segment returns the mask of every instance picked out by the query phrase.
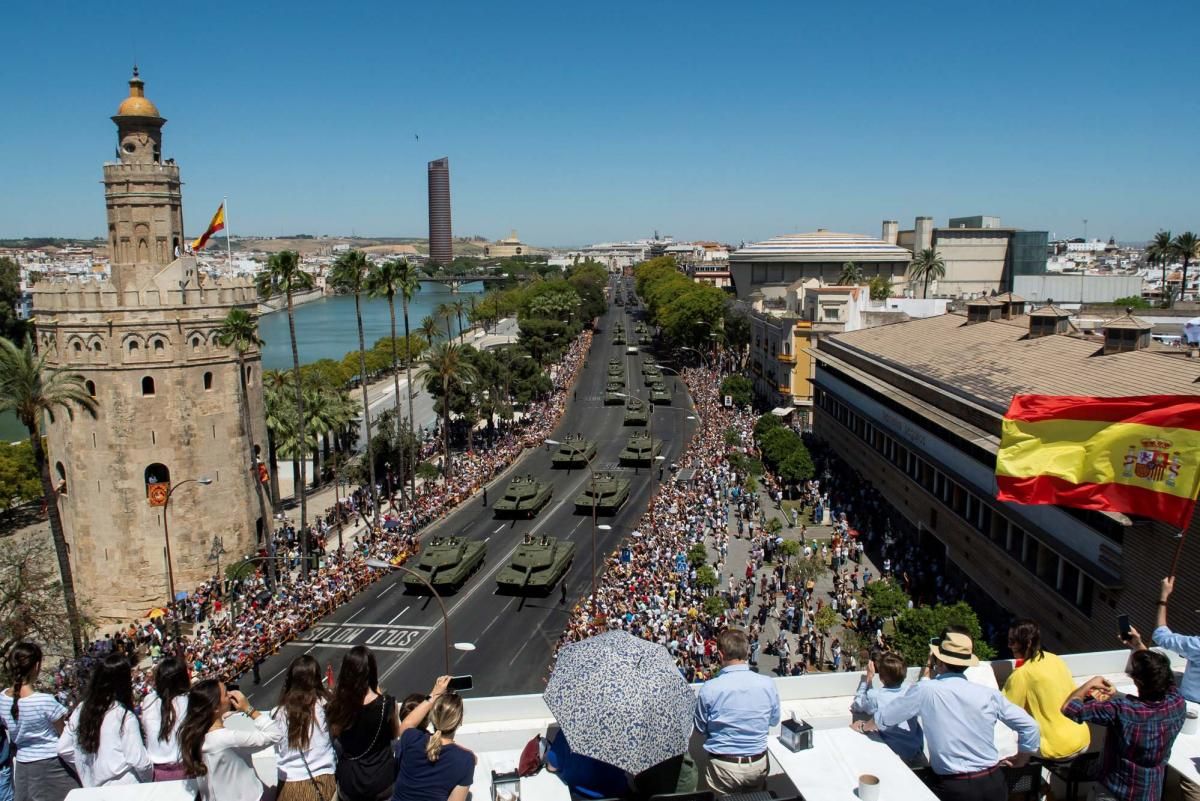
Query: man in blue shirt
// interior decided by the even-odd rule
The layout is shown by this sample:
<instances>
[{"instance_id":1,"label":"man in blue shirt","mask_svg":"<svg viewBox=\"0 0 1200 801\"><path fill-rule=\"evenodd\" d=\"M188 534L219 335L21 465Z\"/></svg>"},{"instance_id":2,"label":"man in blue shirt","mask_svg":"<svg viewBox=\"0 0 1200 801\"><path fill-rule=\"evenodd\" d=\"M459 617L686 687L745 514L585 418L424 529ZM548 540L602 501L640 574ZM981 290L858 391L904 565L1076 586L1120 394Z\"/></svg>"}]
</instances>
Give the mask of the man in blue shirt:
<instances>
[{"instance_id":1,"label":"man in blue shirt","mask_svg":"<svg viewBox=\"0 0 1200 801\"><path fill-rule=\"evenodd\" d=\"M851 711L874 718L881 709L885 708L905 692L902 685L907 673L907 667L902 656L894 652L887 652L878 656L877 660L868 661L866 672L851 707ZM861 720L852 723L851 728L864 733L875 730L886 745L911 766L924 766L923 746L925 742L919 720L915 716L893 727L883 728L873 721ZM877 669L883 686L879 688L871 687Z\"/></svg>"},{"instance_id":2,"label":"man in blue shirt","mask_svg":"<svg viewBox=\"0 0 1200 801\"><path fill-rule=\"evenodd\" d=\"M768 766L766 751L769 729L780 723L780 700L773 681L749 670L747 662L750 646L746 631L728 627L717 637L717 647L722 666L720 673L700 687L694 719L695 729L706 736L704 748L708 756L705 777L709 787L719 795L765 789Z\"/></svg>"},{"instance_id":3,"label":"man in blue shirt","mask_svg":"<svg viewBox=\"0 0 1200 801\"><path fill-rule=\"evenodd\" d=\"M1028 713L1011 703L997 690L967 681L964 670L980 662L973 652L973 641L968 635L951 632L930 644L931 655L923 676L933 676L932 680L920 681L875 714L875 722L886 730L918 715L928 745L930 762L935 775L931 787L941 801L1006 801L1008 792L994 739L995 722L1002 722L1018 734L1018 754L1005 760L1004 765L1023 766L1040 747L1039 726Z\"/></svg>"},{"instance_id":4,"label":"man in blue shirt","mask_svg":"<svg viewBox=\"0 0 1200 801\"><path fill-rule=\"evenodd\" d=\"M1179 686L1179 691L1186 701L1193 703L1200 703L1200 636L1190 636L1173 632L1167 625L1167 610L1169 597L1173 593L1175 576L1163 578L1161 583L1160 598L1157 605L1156 624L1152 637L1156 646L1178 654L1187 660ZM1181 796L1184 801L1200 801L1200 786L1186 777L1182 777L1180 786ZM1134 629L1134 636L1128 644L1137 651L1145 647Z\"/></svg>"}]
</instances>

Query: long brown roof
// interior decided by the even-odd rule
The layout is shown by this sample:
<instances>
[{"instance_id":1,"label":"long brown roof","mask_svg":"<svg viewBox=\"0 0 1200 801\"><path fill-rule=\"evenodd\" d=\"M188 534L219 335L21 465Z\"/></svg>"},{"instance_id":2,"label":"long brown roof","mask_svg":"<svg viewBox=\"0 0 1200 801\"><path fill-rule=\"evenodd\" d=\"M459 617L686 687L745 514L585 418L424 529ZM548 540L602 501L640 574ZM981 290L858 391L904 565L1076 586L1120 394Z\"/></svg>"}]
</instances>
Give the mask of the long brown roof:
<instances>
[{"instance_id":1,"label":"long brown roof","mask_svg":"<svg viewBox=\"0 0 1200 801\"><path fill-rule=\"evenodd\" d=\"M1101 341L1059 334L1028 339L1028 317L968 324L963 316L948 314L833 335L829 338L913 374L955 386L981 400L1006 407L1014 394L1087 395L1104 397L1157 394L1200 394L1200 361L1153 350L1134 351L1102 356Z\"/></svg>"}]
</instances>

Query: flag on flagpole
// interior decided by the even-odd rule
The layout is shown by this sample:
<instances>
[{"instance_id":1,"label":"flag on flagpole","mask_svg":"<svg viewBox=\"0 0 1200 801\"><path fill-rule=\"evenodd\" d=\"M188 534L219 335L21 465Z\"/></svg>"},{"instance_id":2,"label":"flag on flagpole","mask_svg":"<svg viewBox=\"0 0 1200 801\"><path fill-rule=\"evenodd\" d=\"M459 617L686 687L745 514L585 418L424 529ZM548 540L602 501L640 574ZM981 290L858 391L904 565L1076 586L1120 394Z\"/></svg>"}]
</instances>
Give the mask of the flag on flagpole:
<instances>
[{"instance_id":1,"label":"flag on flagpole","mask_svg":"<svg viewBox=\"0 0 1200 801\"><path fill-rule=\"evenodd\" d=\"M1016 395L1005 415L996 466L997 500L1029 504L1051 504L1136 515L1163 521L1182 529L1188 526L1200 487L1200 396L1152 396L1108 398L1063 396Z\"/></svg>"},{"instance_id":2,"label":"flag on flagpole","mask_svg":"<svg viewBox=\"0 0 1200 801\"><path fill-rule=\"evenodd\" d=\"M211 236L225 228L225 204L223 201L212 218L208 229L200 237L193 241L192 246L193 251L198 251L205 247Z\"/></svg>"}]
</instances>

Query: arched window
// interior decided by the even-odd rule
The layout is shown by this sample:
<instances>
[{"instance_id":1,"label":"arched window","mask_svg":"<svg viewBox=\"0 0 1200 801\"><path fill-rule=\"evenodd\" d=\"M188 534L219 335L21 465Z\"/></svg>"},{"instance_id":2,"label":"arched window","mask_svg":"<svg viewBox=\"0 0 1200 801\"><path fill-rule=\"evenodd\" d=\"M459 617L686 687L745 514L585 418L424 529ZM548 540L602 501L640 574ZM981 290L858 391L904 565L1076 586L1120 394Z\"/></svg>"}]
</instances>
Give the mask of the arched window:
<instances>
[{"instance_id":1,"label":"arched window","mask_svg":"<svg viewBox=\"0 0 1200 801\"><path fill-rule=\"evenodd\" d=\"M252 386L252 368L248 366L245 369L245 382L247 386Z\"/></svg>"},{"instance_id":2,"label":"arched window","mask_svg":"<svg viewBox=\"0 0 1200 801\"><path fill-rule=\"evenodd\" d=\"M165 349L165 342L161 339L156 339L153 343L153 348L155 353L158 354L164 353Z\"/></svg>"},{"instance_id":3,"label":"arched window","mask_svg":"<svg viewBox=\"0 0 1200 801\"><path fill-rule=\"evenodd\" d=\"M73 351L76 353L82 353L83 347L82 342L76 339L73 343Z\"/></svg>"},{"instance_id":4,"label":"arched window","mask_svg":"<svg viewBox=\"0 0 1200 801\"><path fill-rule=\"evenodd\" d=\"M130 339L127 343L127 349L130 354L135 353L139 350L139 342L135 339Z\"/></svg>"},{"instance_id":5,"label":"arched window","mask_svg":"<svg viewBox=\"0 0 1200 801\"><path fill-rule=\"evenodd\" d=\"M152 484L161 483L170 484L170 473L168 468L164 465L160 463L152 463L145 470L144 476L147 487Z\"/></svg>"},{"instance_id":6,"label":"arched window","mask_svg":"<svg viewBox=\"0 0 1200 801\"><path fill-rule=\"evenodd\" d=\"M93 352L101 352L103 348L102 342L98 339L92 341L90 348Z\"/></svg>"},{"instance_id":7,"label":"arched window","mask_svg":"<svg viewBox=\"0 0 1200 801\"><path fill-rule=\"evenodd\" d=\"M149 376L144 376L141 383L143 396L155 396L155 383L153 378Z\"/></svg>"},{"instance_id":8,"label":"arched window","mask_svg":"<svg viewBox=\"0 0 1200 801\"><path fill-rule=\"evenodd\" d=\"M213 376L212 372L205 372L203 376L203 381L204 389L207 391L211 390L213 386Z\"/></svg>"},{"instance_id":9,"label":"arched window","mask_svg":"<svg viewBox=\"0 0 1200 801\"><path fill-rule=\"evenodd\" d=\"M56 462L55 469L58 481L56 488L57 492L62 495L66 495L67 493L66 471L63 463L61 461Z\"/></svg>"},{"instance_id":10,"label":"arched window","mask_svg":"<svg viewBox=\"0 0 1200 801\"><path fill-rule=\"evenodd\" d=\"M192 336L190 341L191 347L193 351L198 350L202 347L204 341L202 336L198 334Z\"/></svg>"},{"instance_id":11,"label":"arched window","mask_svg":"<svg viewBox=\"0 0 1200 801\"><path fill-rule=\"evenodd\" d=\"M95 398L96 396L96 386L93 380L85 380L85 387L87 392L90 397Z\"/></svg>"}]
</instances>

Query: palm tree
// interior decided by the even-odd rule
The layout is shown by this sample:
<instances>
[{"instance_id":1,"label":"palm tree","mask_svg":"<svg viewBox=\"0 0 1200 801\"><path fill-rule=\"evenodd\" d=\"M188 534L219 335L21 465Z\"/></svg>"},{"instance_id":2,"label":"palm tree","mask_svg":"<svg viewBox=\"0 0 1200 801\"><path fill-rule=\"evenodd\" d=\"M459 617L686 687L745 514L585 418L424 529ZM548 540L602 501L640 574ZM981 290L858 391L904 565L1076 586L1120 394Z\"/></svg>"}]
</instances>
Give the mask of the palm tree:
<instances>
[{"instance_id":1,"label":"palm tree","mask_svg":"<svg viewBox=\"0 0 1200 801\"><path fill-rule=\"evenodd\" d=\"M46 356L36 354L29 338L21 348L6 339L0 338L0 413L13 412L27 430L49 517L52 536L63 586L63 592L74 656L78 658L83 656L83 623L79 612L67 545L58 503L58 495L52 483L47 455L43 446L41 426L44 415L53 423L55 409L61 409L71 420L77 407L96 417L96 402L88 392L82 375L46 365Z\"/></svg>"},{"instance_id":2,"label":"palm tree","mask_svg":"<svg viewBox=\"0 0 1200 801\"><path fill-rule=\"evenodd\" d=\"M386 298L389 307L391 331L392 369L394 379L395 407L398 433L400 417L400 396L398 378L396 344L395 297L399 292L402 300L406 357L406 378L408 389L408 426L410 437L414 435L414 409L411 365L412 361L412 351L408 309L409 303L419 288L419 278L407 260L393 260L371 270L367 283L370 296ZM415 476L413 471L405 466L410 482L410 497L415 498Z\"/></svg>"},{"instance_id":3,"label":"palm tree","mask_svg":"<svg viewBox=\"0 0 1200 801\"><path fill-rule=\"evenodd\" d=\"M1145 252L1149 264L1157 264L1161 267L1162 275L1160 298L1161 305L1165 308L1170 305L1171 299L1168 293L1167 268L1175 254L1173 240L1170 231L1163 231L1159 230Z\"/></svg>"},{"instance_id":4,"label":"palm tree","mask_svg":"<svg viewBox=\"0 0 1200 801\"><path fill-rule=\"evenodd\" d=\"M454 315L454 309L452 304L448 303L441 303L436 307L435 312L437 316L443 318L446 326L446 335L447 341L452 341L453 337L451 325L451 321Z\"/></svg>"},{"instance_id":5,"label":"palm tree","mask_svg":"<svg viewBox=\"0 0 1200 801\"><path fill-rule=\"evenodd\" d=\"M1175 254L1182 261L1180 294L1178 298L1183 299L1187 288L1187 273L1190 262L1194 259L1200 258L1200 240L1195 233L1188 231L1177 236L1173 242Z\"/></svg>"},{"instance_id":6,"label":"palm tree","mask_svg":"<svg viewBox=\"0 0 1200 801\"><path fill-rule=\"evenodd\" d=\"M296 341L293 297L294 293L312 289L314 282L313 276L301 269L298 252L285 250L270 256L266 270L256 276L256 285L260 296L265 300L281 293L285 296L294 374L294 397L296 406L297 440L305 440L305 419L298 350ZM307 492L304 462L300 461L298 489L301 510L300 531L303 575L307 578L309 571L309 543L307 521Z\"/></svg>"},{"instance_id":7,"label":"palm tree","mask_svg":"<svg viewBox=\"0 0 1200 801\"><path fill-rule=\"evenodd\" d=\"M910 265L909 272L910 280L922 282L923 286L923 297L927 297L929 282L940 280L945 277L945 264L941 256L932 248L926 248L919 252Z\"/></svg>"},{"instance_id":8,"label":"palm tree","mask_svg":"<svg viewBox=\"0 0 1200 801\"><path fill-rule=\"evenodd\" d=\"M426 378L427 390L440 385L442 392L442 420L445 475L449 478L451 463L450 458L449 436L450 395L451 387L470 383L476 379L476 372L473 365L467 360L463 346L447 341L433 349L427 359L429 373Z\"/></svg>"},{"instance_id":9,"label":"palm tree","mask_svg":"<svg viewBox=\"0 0 1200 801\"><path fill-rule=\"evenodd\" d=\"M278 436L290 423L290 416L286 407L291 404L294 413L294 395L291 390L291 373L279 370L268 370L263 372L264 403L268 443L268 461L270 476L271 497L278 503L280 496L278 473ZM293 396L289 402L288 396Z\"/></svg>"},{"instance_id":10,"label":"palm tree","mask_svg":"<svg viewBox=\"0 0 1200 801\"><path fill-rule=\"evenodd\" d=\"M370 266L364 254L356 249L338 256L330 272L330 278L334 286L343 291L352 292L354 296L359 347L360 381L361 386L364 421L366 433L366 455L368 464L370 484L369 491L373 506L373 519L378 520L379 507L376 491L375 465L372 450L372 434L369 402L368 397L368 378L365 355L365 345L361 309L361 295L365 288L367 270Z\"/></svg>"},{"instance_id":11,"label":"palm tree","mask_svg":"<svg viewBox=\"0 0 1200 801\"><path fill-rule=\"evenodd\" d=\"M857 286L863 282L863 273L861 268L851 261L844 264L837 283L843 286Z\"/></svg>"},{"instance_id":12,"label":"palm tree","mask_svg":"<svg viewBox=\"0 0 1200 801\"><path fill-rule=\"evenodd\" d=\"M434 317L427 315L422 320L421 324L417 330L426 341L428 348L432 349L436 340L440 335L440 328Z\"/></svg>"},{"instance_id":13,"label":"palm tree","mask_svg":"<svg viewBox=\"0 0 1200 801\"><path fill-rule=\"evenodd\" d=\"M460 344L465 341L465 330L463 326L463 318L467 311L465 303L461 297L454 300L450 305L457 319L459 328Z\"/></svg>"},{"instance_id":14,"label":"palm tree","mask_svg":"<svg viewBox=\"0 0 1200 801\"><path fill-rule=\"evenodd\" d=\"M237 358L239 382L239 394L242 416L242 425L250 448L248 466L256 490L263 527L264 543L269 554L273 553L272 513L268 511L263 484L259 477L257 467L259 459L258 446L254 443L250 409L245 361L246 354L264 344L258 334L257 322L254 316L244 308L233 308L228 313L216 333L221 346L233 349ZM267 559L269 577L273 586L275 581L273 560Z\"/></svg>"}]
</instances>

